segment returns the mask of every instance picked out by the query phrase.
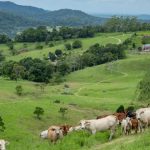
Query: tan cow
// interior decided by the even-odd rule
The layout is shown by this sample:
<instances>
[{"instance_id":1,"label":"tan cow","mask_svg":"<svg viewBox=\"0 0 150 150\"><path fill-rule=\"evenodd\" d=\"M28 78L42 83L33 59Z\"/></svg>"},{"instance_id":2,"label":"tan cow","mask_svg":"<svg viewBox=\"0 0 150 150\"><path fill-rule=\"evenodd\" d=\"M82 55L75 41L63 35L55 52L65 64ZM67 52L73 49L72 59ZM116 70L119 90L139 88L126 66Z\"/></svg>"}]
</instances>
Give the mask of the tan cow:
<instances>
[{"instance_id":1,"label":"tan cow","mask_svg":"<svg viewBox=\"0 0 150 150\"><path fill-rule=\"evenodd\" d=\"M61 126L52 126L50 127L49 127L48 132L47 136L48 134L48 138L52 143L56 143L57 140L63 138L63 133L62 128L59 127Z\"/></svg>"}]
</instances>

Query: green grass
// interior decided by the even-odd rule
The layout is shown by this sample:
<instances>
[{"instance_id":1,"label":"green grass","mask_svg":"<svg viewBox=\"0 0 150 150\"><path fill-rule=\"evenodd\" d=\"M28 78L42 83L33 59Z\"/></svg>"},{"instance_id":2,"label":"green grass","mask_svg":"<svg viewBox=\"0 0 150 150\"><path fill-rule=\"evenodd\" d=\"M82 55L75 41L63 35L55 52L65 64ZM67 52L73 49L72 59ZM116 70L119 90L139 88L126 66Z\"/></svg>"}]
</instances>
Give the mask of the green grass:
<instances>
[{"instance_id":1,"label":"green grass","mask_svg":"<svg viewBox=\"0 0 150 150\"><path fill-rule=\"evenodd\" d=\"M142 104L135 101L135 91L138 83L149 68L150 64L150 54L135 54L133 55L129 55L126 59L115 62L111 64L106 64L97 66L74 72L66 76L65 77L66 82L59 85L47 85L43 93L35 82L21 81L11 81L5 78L0 78L0 115L4 120L6 127L6 131L3 133L0 132L0 138L3 138L11 142L7 149L12 150L44 150L48 149L55 150L96 150L100 149L105 150L109 149L118 150L122 149L125 150L129 149L130 150L135 149L140 150L140 148L147 150L149 147L149 132L144 133L127 137L121 137L119 128L112 142L108 143L109 132L98 133L94 136L89 134L85 131L72 133L64 138L55 145L49 144L47 140L41 140L39 136L40 131L47 129L51 125L60 125L65 124L77 125L81 119L90 119L102 114L114 112L120 104L128 106L133 104L137 106ZM37 120L33 114L33 112L36 106L39 106L43 108L45 112L41 120ZM60 107L68 107L68 113L64 119L61 116L58 112ZM23 89L23 96L17 96L14 88L18 85L22 85ZM71 95L62 94L64 91L64 84L69 84ZM56 100L60 100L60 104L53 103ZM84 39L84 43L88 43L88 39ZM97 39L101 39L97 37L90 40ZM123 36L117 34L113 36ZM18 60L20 56L14 56L18 57ZM110 70L110 66L112 66Z\"/></svg>"},{"instance_id":2,"label":"green grass","mask_svg":"<svg viewBox=\"0 0 150 150\"><path fill-rule=\"evenodd\" d=\"M68 40L64 42L65 41L60 41L56 42L54 47L47 47L49 46L44 44L46 43L41 43L42 46L43 44L43 49L39 50L36 49L36 47L37 43L27 43L26 42L28 51L27 52L23 52L14 56L11 55L10 50L8 50L8 46L3 44L1 45L0 46L0 50L3 50L3 52L6 56L6 59L9 60L13 60L18 61L26 57L39 58L43 59L44 57L48 57L48 54L50 51L53 52L57 49L65 50L64 43L67 42L71 43L75 40L73 38L72 40ZM81 40L83 44L83 47L80 49L78 49L72 50L72 53L81 53L86 50L92 45L96 43L103 45L110 43L118 44L126 39L131 36L131 33L124 34L122 33L106 33L104 34L97 34L94 38L90 38L80 39L78 40ZM14 47L18 52L23 49L24 49L24 43L16 43L14 46ZM70 51L64 51L67 53Z\"/></svg>"}]
</instances>

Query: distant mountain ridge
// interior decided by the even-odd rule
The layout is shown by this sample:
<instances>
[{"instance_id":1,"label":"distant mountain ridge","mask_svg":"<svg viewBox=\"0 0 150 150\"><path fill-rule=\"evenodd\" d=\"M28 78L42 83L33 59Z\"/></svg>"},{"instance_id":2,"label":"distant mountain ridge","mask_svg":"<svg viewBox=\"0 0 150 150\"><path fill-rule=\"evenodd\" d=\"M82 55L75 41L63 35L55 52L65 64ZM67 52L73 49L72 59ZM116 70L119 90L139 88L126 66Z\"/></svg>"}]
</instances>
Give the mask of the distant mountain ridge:
<instances>
[{"instance_id":1,"label":"distant mountain ridge","mask_svg":"<svg viewBox=\"0 0 150 150\"><path fill-rule=\"evenodd\" d=\"M0 32L9 33L14 33L22 29L29 27L35 27L39 25L56 26L78 26L97 25L103 23L105 20L105 18L103 18L92 16L83 12L79 10L63 9L58 10L54 11L50 11L39 8L34 7L30 6L26 6L18 5L14 3L7 1L1 1L0 4L0 21L2 21L0 24Z\"/></svg>"}]
</instances>

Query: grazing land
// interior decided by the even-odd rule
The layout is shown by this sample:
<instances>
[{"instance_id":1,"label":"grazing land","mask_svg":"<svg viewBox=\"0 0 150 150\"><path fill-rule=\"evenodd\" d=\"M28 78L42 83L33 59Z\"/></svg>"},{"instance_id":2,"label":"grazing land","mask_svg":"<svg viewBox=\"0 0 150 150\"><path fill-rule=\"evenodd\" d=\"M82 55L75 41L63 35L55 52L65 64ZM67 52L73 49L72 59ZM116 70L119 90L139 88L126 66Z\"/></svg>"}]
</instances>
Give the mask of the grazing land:
<instances>
[{"instance_id":1,"label":"grazing land","mask_svg":"<svg viewBox=\"0 0 150 150\"><path fill-rule=\"evenodd\" d=\"M109 114L116 111L119 105L124 105L125 107L133 105L136 107L146 104L141 102L136 101L136 89L139 82L143 77L147 70L150 69L150 53L145 54L137 53L127 49L127 58L125 59L97 66L86 68L82 70L74 72L65 76L64 77L64 82L57 85L47 84L42 91L40 87L40 83L36 83L22 80L12 81L7 78L1 77L0 80L0 114L3 118L6 128L5 132L1 133L1 138L6 139L10 142L8 149L13 150L44 150L48 149L55 150L76 150L80 149L87 150L98 150L100 149L105 150L109 149L116 150L130 150L135 149L140 150L142 149L147 150L150 148L149 141L149 132L136 135L132 135L127 137L120 135L120 130L118 129L114 139L108 143L109 132L97 133L96 136L91 135L87 132L83 131L71 133L55 145L49 144L47 140L43 140L39 138L40 131L47 129L52 124L60 125L64 124L77 125L81 119L87 119L96 118L96 116L104 114ZM27 43L29 51L27 52L23 52L15 56L11 56L6 45L0 45L0 49L2 49L5 55L7 60L13 60L18 61L23 58L28 57L39 58L43 59L43 56L47 56L48 52L58 49L64 49L64 41L56 43L54 47L50 48L42 43L41 44L45 47L41 50L36 50L36 43ZM110 43L118 44L131 36L133 33L122 34L124 33L108 33L104 34L98 34L95 38L81 39L84 48L80 49L72 50L72 53L81 53L95 43L99 43L103 45ZM42 107L45 111L41 120L36 119L33 112L37 106ZM23 88L23 96L18 96L15 89L17 85L21 85ZM68 108L68 112L63 119L59 111L60 107L64 107ZM137 45L141 45L141 40L142 34L146 34L146 32L139 32L135 42ZM18 52L22 48L24 43L16 43L15 46ZM64 94L65 86L63 85L69 85L69 94ZM61 103L54 103L57 99ZM70 40L66 42L71 42L74 40Z\"/></svg>"}]
</instances>

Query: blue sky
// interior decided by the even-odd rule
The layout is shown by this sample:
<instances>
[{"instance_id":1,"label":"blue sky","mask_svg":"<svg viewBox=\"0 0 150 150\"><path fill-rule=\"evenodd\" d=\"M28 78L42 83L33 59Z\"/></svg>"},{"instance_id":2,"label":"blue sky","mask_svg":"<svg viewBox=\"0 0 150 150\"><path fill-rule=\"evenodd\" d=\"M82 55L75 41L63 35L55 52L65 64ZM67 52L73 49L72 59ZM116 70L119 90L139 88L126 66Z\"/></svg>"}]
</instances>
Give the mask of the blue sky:
<instances>
[{"instance_id":1,"label":"blue sky","mask_svg":"<svg viewBox=\"0 0 150 150\"><path fill-rule=\"evenodd\" d=\"M80 10L84 11L88 13L98 13L111 14L109 13L118 14L150 14L150 0L9 0L18 4L29 5L38 7L43 8L49 10L56 10L64 8L68 8ZM0 0L0 1L4 1L2 0Z\"/></svg>"}]
</instances>

